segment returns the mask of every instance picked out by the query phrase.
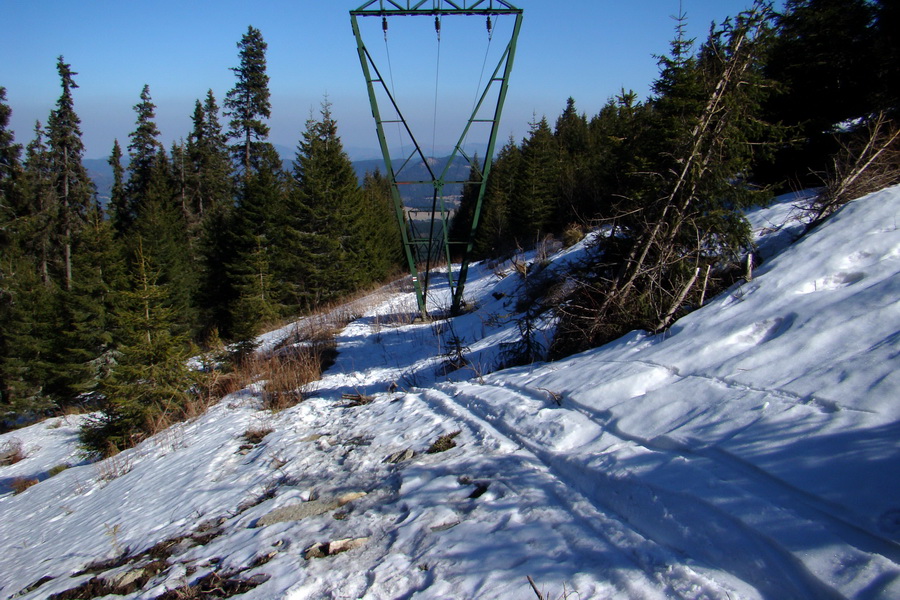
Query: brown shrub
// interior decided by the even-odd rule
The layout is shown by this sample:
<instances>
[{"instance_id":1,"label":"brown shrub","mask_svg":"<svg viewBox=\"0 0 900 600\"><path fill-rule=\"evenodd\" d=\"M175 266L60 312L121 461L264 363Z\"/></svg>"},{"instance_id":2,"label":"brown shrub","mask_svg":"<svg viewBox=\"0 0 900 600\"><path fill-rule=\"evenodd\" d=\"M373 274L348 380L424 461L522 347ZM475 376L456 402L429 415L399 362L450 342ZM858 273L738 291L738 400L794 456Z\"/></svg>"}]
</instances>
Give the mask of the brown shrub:
<instances>
[{"instance_id":1,"label":"brown shrub","mask_svg":"<svg viewBox=\"0 0 900 600\"><path fill-rule=\"evenodd\" d=\"M462 431L456 431L451 433L440 436L426 451L427 454L431 454L440 453L456 447L456 444L454 440Z\"/></svg>"},{"instance_id":2,"label":"brown shrub","mask_svg":"<svg viewBox=\"0 0 900 600\"><path fill-rule=\"evenodd\" d=\"M274 430L271 427L261 426L252 427L245 431L242 437L248 444L256 445L262 442L265 437Z\"/></svg>"},{"instance_id":3,"label":"brown shrub","mask_svg":"<svg viewBox=\"0 0 900 600\"><path fill-rule=\"evenodd\" d=\"M29 488L39 483L39 479L32 479L21 477L17 477L11 482L11 487L15 494L19 494L23 492Z\"/></svg>"},{"instance_id":4,"label":"brown shrub","mask_svg":"<svg viewBox=\"0 0 900 600\"><path fill-rule=\"evenodd\" d=\"M26 457L21 440L17 438L12 438L3 443L0 447L0 466L5 466L17 463L24 459Z\"/></svg>"},{"instance_id":5,"label":"brown shrub","mask_svg":"<svg viewBox=\"0 0 900 600\"><path fill-rule=\"evenodd\" d=\"M264 381L262 393L264 407L269 410L280 411L295 405L303 400L310 384L320 379L323 371L333 363L336 352L333 340L313 342L282 349L274 354L253 360L249 366L254 373L255 379Z\"/></svg>"}]
</instances>

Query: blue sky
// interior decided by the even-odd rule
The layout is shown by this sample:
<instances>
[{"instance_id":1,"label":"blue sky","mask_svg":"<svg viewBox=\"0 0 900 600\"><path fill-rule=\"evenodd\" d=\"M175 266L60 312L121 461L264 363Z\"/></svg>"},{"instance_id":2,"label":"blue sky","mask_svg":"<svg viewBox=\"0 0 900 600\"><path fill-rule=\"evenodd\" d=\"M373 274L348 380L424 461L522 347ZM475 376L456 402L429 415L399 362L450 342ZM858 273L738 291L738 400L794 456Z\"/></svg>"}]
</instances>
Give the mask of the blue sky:
<instances>
[{"instance_id":1,"label":"blue sky","mask_svg":"<svg viewBox=\"0 0 900 600\"><path fill-rule=\"evenodd\" d=\"M0 86L6 87L16 141L25 145L31 138L35 119L45 122L60 93L55 57L62 55L76 73L75 106L81 120L87 158L108 157L115 138L125 147L136 120L133 108L145 83L157 107L157 122L166 146L188 135L194 103L212 89L220 104L235 81L230 68L238 65L237 43L250 25L260 29L268 45L267 60L272 99L271 142L294 148L307 120L327 95L344 144L356 158L374 154L377 140L348 13L363 4L363 0L179 0L0 0L5 32L0 38ZM526 12L500 133L501 142L511 135L520 140L535 115L554 121L572 95L580 112L592 115L624 86L645 98L658 71L655 56L667 52L680 4L688 17L688 34L702 40L711 24L748 7L752 0L576 0L511 0ZM378 66L390 74L402 107L423 146L453 144L461 129L458 116L444 116L461 106L471 107L485 61L491 71L511 29L511 21L499 22L490 45L482 19L461 16L444 22L440 47L430 19L408 17L392 20L386 46L377 19L364 20L366 44L377 57L392 57Z\"/></svg>"}]
</instances>

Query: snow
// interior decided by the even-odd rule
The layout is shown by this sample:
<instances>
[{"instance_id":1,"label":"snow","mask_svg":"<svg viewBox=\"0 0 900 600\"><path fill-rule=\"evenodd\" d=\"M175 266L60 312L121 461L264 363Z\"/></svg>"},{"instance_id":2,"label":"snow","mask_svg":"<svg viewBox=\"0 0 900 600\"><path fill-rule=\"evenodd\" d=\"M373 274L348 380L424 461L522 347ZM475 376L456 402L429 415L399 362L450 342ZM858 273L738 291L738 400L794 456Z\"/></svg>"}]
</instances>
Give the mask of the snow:
<instances>
[{"instance_id":1,"label":"snow","mask_svg":"<svg viewBox=\"0 0 900 600\"><path fill-rule=\"evenodd\" d=\"M357 318L338 335L339 356L308 400L277 414L263 410L254 387L229 396L205 413L108 460L89 465L76 451L78 416L59 418L0 436L0 445L19 443L27 458L0 470L0 598L42 599L136 564L85 570L89 564L121 555L136 557L160 542L209 531L207 539L175 546L164 569L139 590L115 597L151 599L214 571L264 583L238 596L247 599L366 598L536 598L527 576L547 598L900 599L900 230L900 186L855 201L803 237L794 195L751 215L763 261L750 282L740 282L657 336L636 331L615 342L564 360L492 372L504 344L517 339L515 297L523 282L509 265L472 265L466 294L476 309L451 321L413 323L414 295L389 289L356 304ZM549 275L585 253L581 244L553 256ZM269 523L263 516L297 505L307 518ZM469 365L452 371L444 367L457 337ZM313 544L341 541L331 556L305 558ZM272 429L260 443L243 449L245 431ZM428 454L436 439L454 433L455 448ZM372 403L353 407L341 394L372 394ZM269 348L292 333L287 327L260 340ZM16 478L42 480L18 495L11 488ZM435 307L449 305L446 285L431 292ZM61 463L71 467L51 477L48 472Z\"/></svg>"}]
</instances>

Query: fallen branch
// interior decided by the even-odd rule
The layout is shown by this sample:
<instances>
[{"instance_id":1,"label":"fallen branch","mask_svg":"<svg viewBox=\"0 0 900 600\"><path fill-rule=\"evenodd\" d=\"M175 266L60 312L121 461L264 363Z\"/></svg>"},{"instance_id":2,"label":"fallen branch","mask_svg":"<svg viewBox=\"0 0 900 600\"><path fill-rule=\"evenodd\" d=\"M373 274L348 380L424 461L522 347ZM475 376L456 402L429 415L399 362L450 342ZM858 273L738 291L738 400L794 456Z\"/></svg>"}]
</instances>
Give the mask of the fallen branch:
<instances>
[{"instance_id":1,"label":"fallen branch","mask_svg":"<svg viewBox=\"0 0 900 600\"><path fill-rule=\"evenodd\" d=\"M542 593L538 589L532 577L529 575L527 579L529 583L536 595L539 600L546 600Z\"/></svg>"}]
</instances>

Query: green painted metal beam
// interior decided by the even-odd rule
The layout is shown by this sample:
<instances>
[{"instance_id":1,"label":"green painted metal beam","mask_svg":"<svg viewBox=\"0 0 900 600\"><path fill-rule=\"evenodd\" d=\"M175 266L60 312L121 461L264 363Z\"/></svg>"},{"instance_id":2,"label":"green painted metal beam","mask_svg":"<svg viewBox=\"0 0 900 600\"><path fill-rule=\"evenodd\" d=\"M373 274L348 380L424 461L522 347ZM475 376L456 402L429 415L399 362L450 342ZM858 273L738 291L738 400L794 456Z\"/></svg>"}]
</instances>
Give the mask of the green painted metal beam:
<instances>
[{"instance_id":1,"label":"green painted metal beam","mask_svg":"<svg viewBox=\"0 0 900 600\"><path fill-rule=\"evenodd\" d=\"M405 1L393 0L370 0L349 14L357 16L406 16L425 15L438 16L459 14L464 15L486 15L521 14L522 10L503 0L469 0L465 1L437 0L409 0Z\"/></svg>"}]
</instances>

